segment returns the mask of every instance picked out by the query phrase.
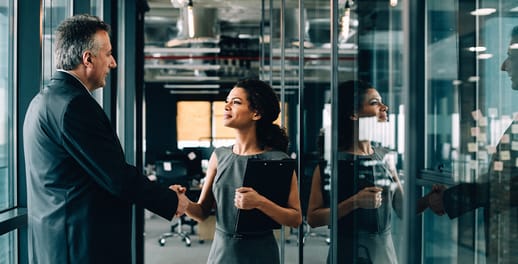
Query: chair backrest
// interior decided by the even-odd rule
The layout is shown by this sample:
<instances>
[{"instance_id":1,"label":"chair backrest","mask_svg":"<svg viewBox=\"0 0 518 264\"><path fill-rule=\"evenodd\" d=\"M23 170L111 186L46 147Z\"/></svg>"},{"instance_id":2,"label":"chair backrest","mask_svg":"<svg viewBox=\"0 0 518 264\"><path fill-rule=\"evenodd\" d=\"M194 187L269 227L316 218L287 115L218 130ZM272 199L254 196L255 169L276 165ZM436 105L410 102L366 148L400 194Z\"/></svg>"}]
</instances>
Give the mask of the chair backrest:
<instances>
[{"instance_id":1,"label":"chair backrest","mask_svg":"<svg viewBox=\"0 0 518 264\"><path fill-rule=\"evenodd\" d=\"M156 176L158 181L165 184L170 185L175 184L179 184L185 187L188 187L190 178L187 170L187 166L184 160L162 160L155 163Z\"/></svg>"},{"instance_id":2,"label":"chair backrest","mask_svg":"<svg viewBox=\"0 0 518 264\"><path fill-rule=\"evenodd\" d=\"M205 175L203 175L202 164L202 152L200 148L197 148L187 147L182 149L182 150L186 157L187 172L191 178L199 180L200 179Z\"/></svg>"}]
</instances>

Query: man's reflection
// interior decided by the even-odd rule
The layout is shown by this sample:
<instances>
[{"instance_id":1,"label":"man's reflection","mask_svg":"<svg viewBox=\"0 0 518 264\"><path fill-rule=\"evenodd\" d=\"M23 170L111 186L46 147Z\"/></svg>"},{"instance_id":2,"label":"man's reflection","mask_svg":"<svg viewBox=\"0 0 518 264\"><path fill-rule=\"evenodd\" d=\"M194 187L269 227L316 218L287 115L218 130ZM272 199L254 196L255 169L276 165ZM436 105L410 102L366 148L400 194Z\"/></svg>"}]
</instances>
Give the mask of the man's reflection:
<instances>
[{"instance_id":1,"label":"man's reflection","mask_svg":"<svg viewBox=\"0 0 518 264\"><path fill-rule=\"evenodd\" d=\"M516 263L518 259L518 150L518 122L515 118L500 140L497 146L497 152L493 154L488 173L483 176L482 183L463 183L445 190L444 187L434 186L435 190L444 190L430 196L430 207L438 214L446 213L451 218L456 218L464 213L480 207L485 208L484 212L486 243L486 263ZM512 83L512 90L518 90L518 25L512 31L507 57L502 64L501 70L508 73Z\"/></svg>"}]
</instances>

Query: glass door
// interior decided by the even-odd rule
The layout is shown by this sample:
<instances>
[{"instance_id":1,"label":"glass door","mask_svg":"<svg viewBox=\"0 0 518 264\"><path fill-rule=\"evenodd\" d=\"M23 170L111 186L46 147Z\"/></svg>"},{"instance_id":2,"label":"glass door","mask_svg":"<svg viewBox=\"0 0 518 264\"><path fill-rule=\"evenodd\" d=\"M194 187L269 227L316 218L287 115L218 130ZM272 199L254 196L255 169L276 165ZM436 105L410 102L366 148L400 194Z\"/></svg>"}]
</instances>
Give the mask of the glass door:
<instances>
[{"instance_id":1,"label":"glass door","mask_svg":"<svg viewBox=\"0 0 518 264\"><path fill-rule=\"evenodd\" d=\"M509 263L516 259L517 216L515 191L517 159L516 127L515 123L517 110L514 103L517 98L516 47L518 40L518 1L483 0L479 1L427 1L426 6L426 150L425 169L421 176L423 189L428 189L436 183L446 188L436 208L443 209L446 216L439 217L431 211L425 212L423 226L423 263Z\"/></svg>"}]
</instances>

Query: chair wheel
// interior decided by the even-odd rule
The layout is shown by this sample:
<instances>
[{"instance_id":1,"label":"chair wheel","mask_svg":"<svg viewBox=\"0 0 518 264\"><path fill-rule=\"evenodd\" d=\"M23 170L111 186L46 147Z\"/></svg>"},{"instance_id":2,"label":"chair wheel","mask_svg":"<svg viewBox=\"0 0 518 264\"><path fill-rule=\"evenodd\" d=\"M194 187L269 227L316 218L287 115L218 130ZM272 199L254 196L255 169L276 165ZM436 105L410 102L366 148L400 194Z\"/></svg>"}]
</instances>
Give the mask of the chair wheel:
<instances>
[{"instance_id":1,"label":"chair wheel","mask_svg":"<svg viewBox=\"0 0 518 264\"><path fill-rule=\"evenodd\" d=\"M163 247L165 244L166 240L164 238L160 238L158 241L159 245Z\"/></svg>"}]
</instances>

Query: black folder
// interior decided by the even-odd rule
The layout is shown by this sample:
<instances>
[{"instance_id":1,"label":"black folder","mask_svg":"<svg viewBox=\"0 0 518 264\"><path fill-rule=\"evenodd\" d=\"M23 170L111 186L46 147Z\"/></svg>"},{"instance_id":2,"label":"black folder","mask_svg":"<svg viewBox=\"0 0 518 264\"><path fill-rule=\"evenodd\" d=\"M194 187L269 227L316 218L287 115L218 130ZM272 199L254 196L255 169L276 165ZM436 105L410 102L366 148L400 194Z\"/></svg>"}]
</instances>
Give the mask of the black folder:
<instances>
[{"instance_id":1,"label":"black folder","mask_svg":"<svg viewBox=\"0 0 518 264\"><path fill-rule=\"evenodd\" d=\"M251 187L260 194L282 207L287 206L288 199L290 191L292 177L295 167L295 160L291 159L275 160L267 160L251 159L248 160L243 182L243 187ZM249 233L260 232L275 229L279 229L281 225L257 209L245 210L238 209L235 231L238 233Z\"/></svg>"}]
</instances>

